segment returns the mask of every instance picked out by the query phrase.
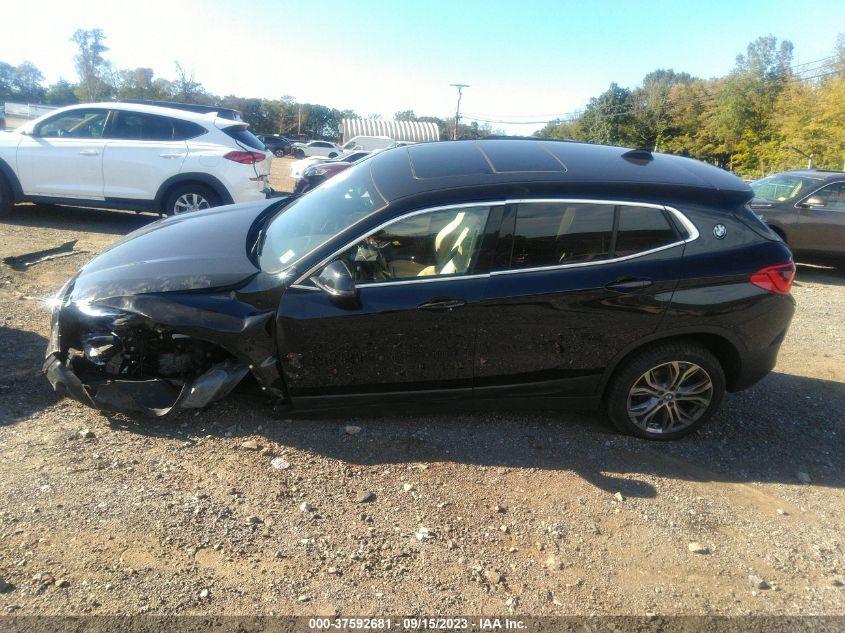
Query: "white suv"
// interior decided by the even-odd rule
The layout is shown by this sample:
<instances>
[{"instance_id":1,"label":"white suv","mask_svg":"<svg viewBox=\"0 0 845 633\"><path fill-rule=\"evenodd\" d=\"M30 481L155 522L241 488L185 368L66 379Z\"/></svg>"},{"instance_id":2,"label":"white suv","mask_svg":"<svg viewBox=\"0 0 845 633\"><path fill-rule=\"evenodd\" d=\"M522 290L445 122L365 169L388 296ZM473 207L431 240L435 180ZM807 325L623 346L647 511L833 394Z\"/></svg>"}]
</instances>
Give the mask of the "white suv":
<instances>
[{"instance_id":1,"label":"white suv","mask_svg":"<svg viewBox=\"0 0 845 633\"><path fill-rule=\"evenodd\" d=\"M141 210L173 214L227 204L263 199L270 193L269 178L271 155L234 111L209 107L172 104L168 107L127 102L80 104L59 109L28 123L11 133L0 134L0 213L9 210L15 202L37 201L80 206Z\"/></svg>"}]
</instances>

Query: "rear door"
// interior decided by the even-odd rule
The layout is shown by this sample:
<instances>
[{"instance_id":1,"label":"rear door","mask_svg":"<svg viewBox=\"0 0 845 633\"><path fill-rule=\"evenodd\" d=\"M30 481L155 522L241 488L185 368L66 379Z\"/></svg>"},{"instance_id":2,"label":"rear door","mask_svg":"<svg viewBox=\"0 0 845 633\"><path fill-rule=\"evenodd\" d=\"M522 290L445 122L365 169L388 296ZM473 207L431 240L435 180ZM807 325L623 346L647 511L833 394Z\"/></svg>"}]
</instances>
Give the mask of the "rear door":
<instances>
[{"instance_id":1,"label":"rear door","mask_svg":"<svg viewBox=\"0 0 845 633\"><path fill-rule=\"evenodd\" d=\"M591 394L611 359L629 345L655 331L669 303L678 278L685 243L669 213L658 205L576 201L526 201L508 206L490 280L480 313L475 373L475 392L478 397L539 395L558 396Z\"/></svg>"},{"instance_id":2,"label":"rear door","mask_svg":"<svg viewBox=\"0 0 845 633\"><path fill-rule=\"evenodd\" d=\"M32 135L23 137L18 147L17 158L19 180L25 195L101 200L103 196L103 153L105 142L103 138L109 111L101 108L78 108L55 115L36 126Z\"/></svg>"},{"instance_id":3,"label":"rear door","mask_svg":"<svg viewBox=\"0 0 845 633\"><path fill-rule=\"evenodd\" d=\"M165 180L179 173L187 153L187 145L179 122L168 117L131 111L120 110L114 111L107 131L103 162L104 194L106 198L153 200L159 188Z\"/></svg>"},{"instance_id":4,"label":"rear door","mask_svg":"<svg viewBox=\"0 0 845 633\"><path fill-rule=\"evenodd\" d=\"M790 245L799 250L835 254L845 254L845 181L831 183L814 192L797 205L799 220L794 238ZM822 204L809 204L808 201L817 201Z\"/></svg>"}]
</instances>

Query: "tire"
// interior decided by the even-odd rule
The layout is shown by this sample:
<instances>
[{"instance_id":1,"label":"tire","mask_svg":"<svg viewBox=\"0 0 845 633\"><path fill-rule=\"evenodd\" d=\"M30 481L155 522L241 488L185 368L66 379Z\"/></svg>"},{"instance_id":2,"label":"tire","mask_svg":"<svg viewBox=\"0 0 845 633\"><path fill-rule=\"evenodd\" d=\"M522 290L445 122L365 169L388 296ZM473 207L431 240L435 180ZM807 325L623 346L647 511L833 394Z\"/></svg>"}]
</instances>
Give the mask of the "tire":
<instances>
[{"instance_id":1,"label":"tire","mask_svg":"<svg viewBox=\"0 0 845 633\"><path fill-rule=\"evenodd\" d=\"M677 341L656 345L638 352L621 366L614 375L605 393L607 415L620 432L651 440L672 440L685 436L705 424L719 408L725 392L725 377L723 368L717 358L706 348L692 341Z\"/></svg>"},{"instance_id":2,"label":"tire","mask_svg":"<svg viewBox=\"0 0 845 633\"><path fill-rule=\"evenodd\" d=\"M280 148L275 150L274 150L273 154L277 157L281 158L285 156L286 154L284 150L285 149Z\"/></svg>"},{"instance_id":3,"label":"tire","mask_svg":"<svg viewBox=\"0 0 845 633\"><path fill-rule=\"evenodd\" d=\"M11 191L7 183L4 178L0 175L0 218L7 217L11 215L14 204Z\"/></svg>"},{"instance_id":4,"label":"tire","mask_svg":"<svg viewBox=\"0 0 845 633\"><path fill-rule=\"evenodd\" d=\"M301 149L295 149L293 152L294 157L298 159L300 159L304 158L304 151Z\"/></svg>"},{"instance_id":5,"label":"tire","mask_svg":"<svg viewBox=\"0 0 845 633\"><path fill-rule=\"evenodd\" d=\"M337 153L335 152L331 152L330 154L329 152L328 158L335 158L337 157Z\"/></svg>"},{"instance_id":6,"label":"tire","mask_svg":"<svg viewBox=\"0 0 845 633\"><path fill-rule=\"evenodd\" d=\"M188 184L178 185L171 190L165 198L164 211L167 215L175 215L209 208L221 205L221 200L217 193L207 186L197 183L186 183Z\"/></svg>"}]
</instances>

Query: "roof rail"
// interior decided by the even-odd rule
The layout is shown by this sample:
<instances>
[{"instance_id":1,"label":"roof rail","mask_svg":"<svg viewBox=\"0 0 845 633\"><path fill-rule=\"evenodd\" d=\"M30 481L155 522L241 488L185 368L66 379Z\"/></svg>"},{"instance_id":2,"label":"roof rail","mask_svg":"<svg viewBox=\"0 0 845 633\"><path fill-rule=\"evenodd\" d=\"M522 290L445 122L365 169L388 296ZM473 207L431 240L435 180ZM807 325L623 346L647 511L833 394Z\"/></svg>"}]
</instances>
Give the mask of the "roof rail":
<instances>
[{"instance_id":1,"label":"roof rail","mask_svg":"<svg viewBox=\"0 0 845 633\"><path fill-rule=\"evenodd\" d=\"M186 103L173 102L139 99L121 99L120 103L127 103L160 107L183 110L201 114L216 113L221 118L237 121L243 121L240 111L235 109L216 106Z\"/></svg>"}]
</instances>

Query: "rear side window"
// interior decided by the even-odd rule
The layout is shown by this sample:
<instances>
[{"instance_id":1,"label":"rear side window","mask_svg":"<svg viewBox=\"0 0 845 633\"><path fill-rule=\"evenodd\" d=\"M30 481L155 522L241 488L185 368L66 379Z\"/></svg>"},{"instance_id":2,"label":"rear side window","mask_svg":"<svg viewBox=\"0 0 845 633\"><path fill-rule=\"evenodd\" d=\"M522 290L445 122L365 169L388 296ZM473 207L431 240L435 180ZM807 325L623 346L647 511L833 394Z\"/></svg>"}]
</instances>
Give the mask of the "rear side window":
<instances>
[{"instance_id":1,"label":"rear side window","mask_svg":"<svg viewBox=\"0 0 845 633\"><path fill-rule=\"evenodd\" d=\"M516 219L511 264L512 268L536 267L605 259L610 256L614 217L614 206L597 204L532 203L519 205Z\"/></svg>"},{"instance_id":2,"label":"rear side window","mask_svg":"<svg viewBox=\"0 0 845 633\"><path fill-rule=\"evenodd\" d=\"M257 150L265 150L265 145L251 132L244 126L231 126L224 129L223 132L240 144Z\"/></svg>"},{"instance_id":3,"label":"rear side window","mask_svg":"<svg viewBox=\"0 0 845 633\"><path fill-rule=\"evenodd\" d=\"M115 111L108 132L108 138L129 140L168 141L173 139L173 126L171 118L142 113L127 111Z\"/></svg>"},{"instance_id":4,"label":"rear side window","mask_svg":"<svg viewBox=\"0 0 845 633\"><path fill-rule=\"evenodd\" d=\"M662 210L649 207L620 206L616 243L614 253L614 257L620 257L660 247L677 241L677 235Z\"/></svg>"}]
</instances>

